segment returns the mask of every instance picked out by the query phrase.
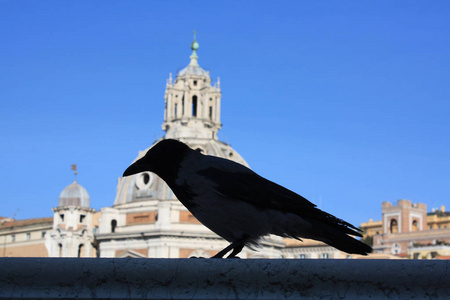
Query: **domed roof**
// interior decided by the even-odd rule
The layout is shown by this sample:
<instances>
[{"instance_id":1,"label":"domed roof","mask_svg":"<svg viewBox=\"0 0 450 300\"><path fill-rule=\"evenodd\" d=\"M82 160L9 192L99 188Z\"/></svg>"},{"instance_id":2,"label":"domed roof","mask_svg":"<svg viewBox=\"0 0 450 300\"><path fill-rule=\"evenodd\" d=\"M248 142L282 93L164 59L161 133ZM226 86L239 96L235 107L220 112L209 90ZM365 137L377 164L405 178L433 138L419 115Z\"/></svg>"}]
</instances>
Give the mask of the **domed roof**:
<instances>
[{"instance_id":1,"label":"domed roof","mask_svg":"<svg viewBox=\"0 0 450 300\"><path fill-rule=\"evenodd\" d=\"M188 66L181 70L178 74L178 76L185 76L189 75L200 76L205 76L209 77L209 73L199 66L198 61L198 57L196 52L199 48L199 45L195 38L191 45L191 49L193 50L192 54L190 57L191 60Z\"/></svg>"},{"instance_id":2,"label":"domed roof","mask_svg":"<svg viewBox=\"0 0 450 300\"><path fill-rule=\"evenodd\" d=\"M175 200L176 198L172 191L160 177L151 172L144 172L130 176L119 178L116 198L114 204L115 205L123 204L131 202L147 200ZM229 145L220 141L211 139L182 138L180 140L188 145L193 149L195 149L206 155L210 155L229 159L249 167L245 160ZM158 140L150 147L144 151L140 151L138 156L135 161L143 157L150 148L161 140Z\"/></svg>"},{"instance_id":3,"label":"domed roof","mask_svg":"<svg viewBox=\"0 0 450 300\"><path fill-rule=\"evenodd\" d=\"M73 183L64 188L59 197L59 201L58 205L59 207L70 206L74 206L90 208L90 198L85 188L80 185L75 181Z\"/></svg>"},{"instance_id":4,"label":"domed roof","mask_svg":"<svg viewBox=\"0 0 450 300\"><path fill-rule=\"evenodd\" d=\"M179 72L178 75L179 76L185 76L189 75L200 76L205 76L209 77L209 73L199 66L198 65L196 66L190 64Z\"/></svg>"}]
</instances>

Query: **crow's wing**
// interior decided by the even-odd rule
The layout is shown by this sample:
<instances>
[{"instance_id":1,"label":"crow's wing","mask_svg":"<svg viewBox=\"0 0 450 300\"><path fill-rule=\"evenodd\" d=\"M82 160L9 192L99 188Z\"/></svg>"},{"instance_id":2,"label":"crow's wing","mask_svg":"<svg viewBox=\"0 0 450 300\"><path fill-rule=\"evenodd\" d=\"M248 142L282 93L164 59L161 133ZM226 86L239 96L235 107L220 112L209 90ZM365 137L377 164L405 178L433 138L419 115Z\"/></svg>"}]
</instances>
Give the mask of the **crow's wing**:
<instances>
[{"instance_id":1,"label":"crow's wing","mask_svg":"<svg viewBox=\"0 0 450 300\"><path fill-rule=\"evenodd\" d=\"M244 166L229 160L213 157L208 157L207 161L202 169L197 171L198 175L203 176L209 180L216 183L215 189L217 193L229 198L247 202L257 207L265 209L275 209L296 214L305 219L313 219L324 222L347 234L361 236L360 230L349 223L342 220L317 208L315 205L303 197L279 185L260 176L248 168Z\"/></svg>"}]
</instances>

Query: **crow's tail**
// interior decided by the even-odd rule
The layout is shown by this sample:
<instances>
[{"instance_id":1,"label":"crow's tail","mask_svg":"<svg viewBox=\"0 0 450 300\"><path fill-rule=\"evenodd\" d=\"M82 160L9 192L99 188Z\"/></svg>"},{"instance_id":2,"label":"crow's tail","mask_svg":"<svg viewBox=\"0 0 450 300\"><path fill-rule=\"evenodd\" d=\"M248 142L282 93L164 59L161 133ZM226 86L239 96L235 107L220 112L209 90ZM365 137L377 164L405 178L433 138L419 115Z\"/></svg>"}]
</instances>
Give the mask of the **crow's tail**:
<instances>
[{"instance_id":1,"label":"crow's tail","mask_svg":"<svg viewBox=\"0 0 450 300\"><path fill-rule=\"evenodd\" d=\"M372 252L372 248L368 245L348 234L348 230L343 232L341 225L337 226L333 226L333 224L317 224L312 228L315 228L312 238L326 243L338 249L347 253L365 255ZM355 232L355 235L360 235L359 233Z\"/></svg>"}]
</instances>

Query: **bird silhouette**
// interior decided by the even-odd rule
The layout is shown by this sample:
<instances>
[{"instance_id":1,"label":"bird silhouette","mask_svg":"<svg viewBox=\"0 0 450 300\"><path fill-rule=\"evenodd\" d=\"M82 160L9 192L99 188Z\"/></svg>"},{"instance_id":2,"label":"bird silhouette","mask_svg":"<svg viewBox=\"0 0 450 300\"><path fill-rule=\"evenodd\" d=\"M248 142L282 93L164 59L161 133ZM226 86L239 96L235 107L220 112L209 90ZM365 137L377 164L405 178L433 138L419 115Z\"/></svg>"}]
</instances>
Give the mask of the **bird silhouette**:
<instances>
[{"instance_id":1,"label":"bird silhouette","mask_svg":"<svg viewBox=\"0 0 450 300\"><path fill-rule=\"evenodd\" d=\"M312 203L303 197L279 185L260 176L250 169L240 164L227 159L206 155L192 149L182 142L171 139L164 139L151 148L144 156L129 166L122 175L127 176L146 171L154 172L164 180L184 206L204 225L231 244L216 254L213 258L221 258L231 251L229 258L233 258L246 246L257 246L261 237L270 234L298 239L305 238L321 241L347 253L366 255L371 252L372 248L351 236L362 236L359 229L347 222L319 209Z\"/></svg>"}]
</instances>

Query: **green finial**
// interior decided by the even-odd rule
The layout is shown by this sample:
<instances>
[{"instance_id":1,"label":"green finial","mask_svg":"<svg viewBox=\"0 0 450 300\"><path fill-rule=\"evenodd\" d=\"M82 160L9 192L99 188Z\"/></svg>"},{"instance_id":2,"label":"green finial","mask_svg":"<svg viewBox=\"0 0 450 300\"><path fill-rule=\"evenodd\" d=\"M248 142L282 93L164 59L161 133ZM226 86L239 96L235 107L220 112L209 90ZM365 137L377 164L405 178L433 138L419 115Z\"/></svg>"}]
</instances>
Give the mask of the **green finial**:
<instances>
[{"instance_id":1,"label":"green finial","mask_svg":"<svg viewBox=\"0 0 450 300\"><path fill-rule=\"evenodd\" d=\"M196 30L194 30L194 39L191 45L191 49L194 51L198 50L199 46L199 45L196 40Z\"/></svg>"},{"instance_id":2,"label":"green finial","mask_svg":"<svg viewBox=\"0 0 450 300\"><path fill-rule=\"evenodd\" d=\"M198 61L197 63L198 57L195 51L199 49L199 45L197 41L196 40L196 30L194 30L194 39L191 45L191 49L193 50L191 57L190 55L191 60L190 65L197 66L198 66Z\"/></svg>"}]
</instances>

